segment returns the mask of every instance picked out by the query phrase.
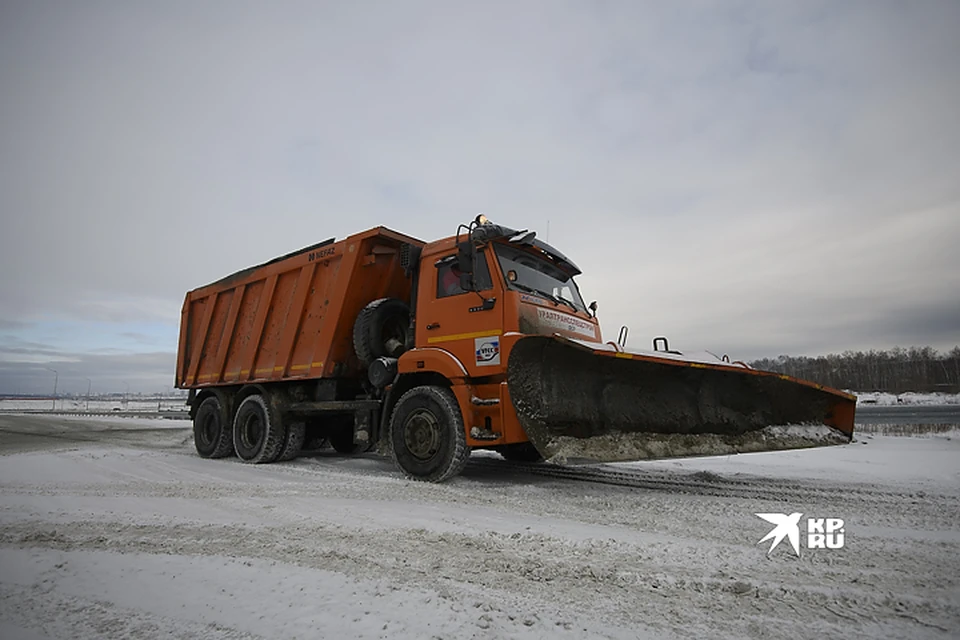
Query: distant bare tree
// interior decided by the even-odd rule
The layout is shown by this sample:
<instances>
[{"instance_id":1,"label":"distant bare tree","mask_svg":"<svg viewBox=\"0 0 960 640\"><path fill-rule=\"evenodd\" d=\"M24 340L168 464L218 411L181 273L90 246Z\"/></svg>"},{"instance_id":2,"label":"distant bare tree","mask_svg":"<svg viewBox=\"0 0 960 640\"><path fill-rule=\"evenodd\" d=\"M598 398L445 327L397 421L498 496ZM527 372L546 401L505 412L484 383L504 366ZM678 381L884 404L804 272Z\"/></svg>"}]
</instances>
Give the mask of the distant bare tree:
<instances>
[{"instance_id":1,"label":"distant bare tree","mask_svg":"<svg viewBox=\"0 0 960 640\"><path fill-rule=\"evenodd\" d=\"M841 354L813 357L797 357L782 355L775 359L764 358L750 363L754 368L782 373L838 388L862 391L885 391L893 393L901 393L907 391L933 391L960 392L960 345L945 354L941 354L929 346L904 348L898 346L888 351L846 351Z\"/></svg>"}]
</instances>

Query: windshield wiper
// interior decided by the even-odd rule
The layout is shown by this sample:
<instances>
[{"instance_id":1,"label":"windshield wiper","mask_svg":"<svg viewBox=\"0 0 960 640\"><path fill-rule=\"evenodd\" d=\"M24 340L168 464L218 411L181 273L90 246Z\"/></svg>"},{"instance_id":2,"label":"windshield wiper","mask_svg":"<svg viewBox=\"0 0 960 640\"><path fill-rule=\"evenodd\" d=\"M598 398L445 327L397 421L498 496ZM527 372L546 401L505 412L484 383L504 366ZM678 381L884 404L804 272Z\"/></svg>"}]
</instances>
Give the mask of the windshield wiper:
<instances>
[{"instance_id":1,"label":"windshield wiper","mask_svg":"<svg viewBox=\"0 0 960 640\"><path fill-rule=\"evenodd\" d=\"M576 311L581 311L575 304L575 303L558 294L556 297L562 302L566 304Z\"/></svg>"},{"instance_id":2,"label":"windshield wiper","mask_svg":"<svg viewBox=\"0 0 960 640\"><path fill-rule=\"evenodd\" d=\"M578 310L574 304L564 298L514 281L510 283L512 286L526 291L532 293L546 297L558 304L564 304L568 305L576 311Z\"/></svg>"},{"instance_id":3,"label":"windshield wiper","mask_svg":"<svg viewBox=\"0 0 960 640\"><path fill-rule=\"evenodd\" d=\"M510 281L509 285L514 288L520 289L527 292L536 294L545 295L544 293L536 289L526 285L519 283L515 281Z\"/></svg>"}]
</instances>

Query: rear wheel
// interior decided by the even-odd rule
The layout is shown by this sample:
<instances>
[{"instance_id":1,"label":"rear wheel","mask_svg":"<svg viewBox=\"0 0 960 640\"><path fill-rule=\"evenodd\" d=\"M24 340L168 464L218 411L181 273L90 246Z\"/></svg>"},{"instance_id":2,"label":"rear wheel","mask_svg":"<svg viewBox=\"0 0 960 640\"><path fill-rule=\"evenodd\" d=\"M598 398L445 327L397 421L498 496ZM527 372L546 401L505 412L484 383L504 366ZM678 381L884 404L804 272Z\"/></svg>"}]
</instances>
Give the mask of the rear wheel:
<instances>
[{"instance_id":1,"label":"rear wheel","mask_svg":"<svg viewBox=\"0 0 960 640\"><path fill-rule=\"evenodd\" d=\"M201 403L195 414L193 423L195 446L199 456L206 458L221 458L233 453L232 431L227 411L217 396L210 396Z\"/></svg>"},{"instance_id":2,"label":"rear wheel","mask_svg":"<svg viewBox=\"0 0 960 640\"><path fill-rule=\"evenodd\" d=\"M287 461L295 459L300 453L304 446L306 431L306 425L301 420L287 425L287 432L284 446L276 460L279 461Z\"/></svg>"},{"instance_id":3,"label":"rear wheel","mask_svg":"<svg viewBox=\"0 0 960 640\"><path fill-rule=\"evenodd\" d=\"M280 454L286 439L286 432L279 411L275 406L260 394L254 394L244 399L237 410L233 425L233 443L238 456L243 461L255 464L273 462Z\"/></svg>"},{"instance_id":4,"label":"rear wheel","mask_svg":"<svg viewBox=\"0 0 960 640\"><path fill-rule=\"evenodd\" d=\"M421 386L406 392L399 400L391 416L390 431L391 448L396 465L407 477L422 481L439 482L459 474L465 466L471 452L467 445L462 416L455 396L448 388L434 386Z\"/></svg>"}]
</instances>

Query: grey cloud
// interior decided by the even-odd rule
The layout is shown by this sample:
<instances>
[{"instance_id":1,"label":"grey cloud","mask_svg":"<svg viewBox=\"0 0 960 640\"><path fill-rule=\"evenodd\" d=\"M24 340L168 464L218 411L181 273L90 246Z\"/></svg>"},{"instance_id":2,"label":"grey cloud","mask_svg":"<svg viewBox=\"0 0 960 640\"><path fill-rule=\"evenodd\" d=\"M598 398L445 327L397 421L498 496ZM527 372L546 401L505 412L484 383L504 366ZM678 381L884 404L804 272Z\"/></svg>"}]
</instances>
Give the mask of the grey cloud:
<instances>
[{"instance_id":1,"label":"grey cloud","mask_svg":"<svg viewBox=\"0 0 960 640\"><path fill-rule=\"evenodd\" d=\"M918 336L933 336L932 342L943 345L947 345L951 343L955 346L960 345L960 299L944 300L929 307L911 308L901 309L900 313L887 315L878 319L879 329L895 336L899 335L900 339L894 341L901 345L919 345Z\"/></svg>"},{"instance_id":2,"label":"grey cloud","mask_svg":"<svg viewBox=\"0 0 960 640\"><path fill-rule=\"evenodd\" d=\"M3 318L0 318L0 331L15 330L19 330L26 329L29 325L28 323L16 320L11 320Z\"/></svg>"},{"instance_id":3,"label":"grey cloud","mask_svg":"<svg viewBox=\"0 0 960 640\"><path fill-rule=\"evenodd\" d=\"M122 332L119 335L140 344L155 344L156 338L140 332L131 332L128 331Z\"/></svg>"},{"instance_id":4,"label":"grey cloud","mask_svg":"<svg viewBox=\"0 0 960 640\"><path fill-rule=\"evenodd\" d=\"M59 393L85 393L88 387L87 378L91 380L91 388L94 393L106 393L123 392L128 388L133 393L153 393L172 390L175 364L175 354L167 352L129 354L61 354L62 357L70 357L71 361L57 361L44 364L16 363L0 361L0 394L49 394L53 391L54 374L44 368L49 366L57 371L57 388Z\"/></svg>"},{"instance_id":5,"label":"grey cloud","mask_svg":"<svg viewBox=\"0 0 960 640\"><path fill-rule=\"evenodd\" d=\"M60 350L50 344L27 340L11 335L2 335L0 338L0 360L10 359L13 357L25 355L30 356L50 356L55 357L60 355Z\"/></svg>"},{"instance_id":6,"label":"grey cloud","mask_svg":"<svg viewBox=\"0 0 960 640\"><path fill-rule=\"evenodd\" d=\"M43 345L32 343L27 343L27 346L5 347L7 346L0 347L0 358L7 359L11 356L40 356L59 357L62 352L57 349ZM5 354L8 358L3 358Z\"/></svg>"},{"instance_id":7,"label":"grey cloud","mask_svg":"<svg viewBox=\"0 0 960 640\"><path fill-rule=\"evenodd\" d=\"M0 125L0 207L8 214L0 240L4 271L18 275L0 280L0 306L6 322L27 322L41 314L115 322L177 322L184 291L309 243L382 224L429 240L446 235L480 210L509 225L538 229L584 268L583 293L599 300L606 334L627 323L636 337L665 332L692 346L724 345L756 355L844 348L843 340L885 348L904 337L897 326L914 327L918 342L941 348L950 336L921 331L923 321L908 310L930 309L959 290L960 258L947 239L960 237L960 132L954 114L960 99L960 6L955 3L706 3L533 3L330 5L291 3L246 6L212 2L145 5L28 3L7 10L0 24L0 84L5 87Z\"/></svg>"}]
</instances>

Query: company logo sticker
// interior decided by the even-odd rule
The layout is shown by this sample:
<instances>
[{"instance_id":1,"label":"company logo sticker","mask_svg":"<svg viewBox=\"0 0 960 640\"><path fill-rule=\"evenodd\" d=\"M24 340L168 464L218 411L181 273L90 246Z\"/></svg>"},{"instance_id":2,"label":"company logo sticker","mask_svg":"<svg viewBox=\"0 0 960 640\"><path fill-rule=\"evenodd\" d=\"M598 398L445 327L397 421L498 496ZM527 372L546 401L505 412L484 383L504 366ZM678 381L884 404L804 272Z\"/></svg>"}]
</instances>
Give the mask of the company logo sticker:
<instances>
[{"instance_id":1,"label":"company logo sticker","mask_svg":"<svg viewBox=\"0 0 960 640\"><path fill-rule=\"evenodd\" d=\"M596 333L595 328L593 324L577 317L570 315L538 307L537 312L539 322L543 325L551 328L564 330L591 338L595 337Z\"/></svg>"},{"instance_id":2,"label":"company logo sticker","mask_svg":"<svg viewBox=\"0 0 960 640\"><path fill-rule=\"evenodd\" d=\"M476 364L479 366L492 366L500 364L500 337L485 337L483 338L475 338L475 352Z\"/></svg>"},{"instance_id":3,"label":"company logo sticker","mask_svg":"<svg viewBox=\"0 0 960 640\"><path fill-rule=\"evenodd\" d=\"M774 513L757 513L755 515L776 526L756 544L760 544L768 540L772 540L770 548L767 552L768 557L773 550L786 538L798 558L801 550L800 531L801 513L784 514ZM843 520L838 518L808 518L805 527L807 535L806 544L806 549L843 549L845 529Z\"/></svg>"}]
</instances>

